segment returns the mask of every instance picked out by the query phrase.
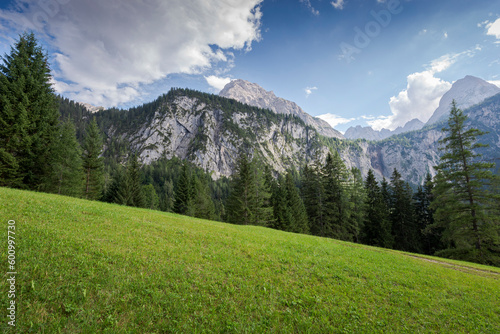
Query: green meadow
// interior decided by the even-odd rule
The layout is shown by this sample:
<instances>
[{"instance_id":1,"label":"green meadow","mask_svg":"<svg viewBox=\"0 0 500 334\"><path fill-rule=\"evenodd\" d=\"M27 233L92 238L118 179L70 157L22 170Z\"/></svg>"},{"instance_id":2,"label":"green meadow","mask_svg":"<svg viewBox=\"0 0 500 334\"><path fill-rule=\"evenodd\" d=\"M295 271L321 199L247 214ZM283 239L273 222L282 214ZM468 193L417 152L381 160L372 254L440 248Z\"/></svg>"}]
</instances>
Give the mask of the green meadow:
<instances>
[{"instance_id":1,"label":"green meadow","mask_svg":"<svg viewBox=\"0 0 500 334\"><path fill-rule=\"evenodd\" d=\"M62 196L0 188L2 279L0 284L2 316L0 327L2 333L445 333L500 333L500 270L496 268L398 252L311 236L288 233L260 227L232 225L173 214L88 201ZM16 328L8 325L7 308L12 300L9 296L7 238L9 220L15 220L16 274Z\"/></svg>"}]
</instances>

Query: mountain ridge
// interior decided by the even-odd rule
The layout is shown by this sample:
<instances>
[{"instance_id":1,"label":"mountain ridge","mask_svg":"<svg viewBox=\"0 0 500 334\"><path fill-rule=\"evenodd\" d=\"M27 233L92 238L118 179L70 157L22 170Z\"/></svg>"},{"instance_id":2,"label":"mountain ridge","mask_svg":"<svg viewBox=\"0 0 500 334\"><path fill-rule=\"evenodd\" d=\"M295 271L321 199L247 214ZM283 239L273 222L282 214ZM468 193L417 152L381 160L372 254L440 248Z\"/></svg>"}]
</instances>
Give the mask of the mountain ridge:
<instances>
[{"instance_id":1,"label":"mountain ridge","mask_svg":"<svg viewBox=\"0 0 500 334\"><path fill-rule=\"evenodd\" d=\"M344 139L344 137L341 133L329 125L326 121L310 115L294 102L276 96L273 91L268 91L257 84L241 79L237 79L230 82L219 92L219 96L234 99L242 103L261 108L268 109L281 114L291 114L299 117L307 124L313 126L322 135L329 137Z\"/></svg>"}]
</instances>

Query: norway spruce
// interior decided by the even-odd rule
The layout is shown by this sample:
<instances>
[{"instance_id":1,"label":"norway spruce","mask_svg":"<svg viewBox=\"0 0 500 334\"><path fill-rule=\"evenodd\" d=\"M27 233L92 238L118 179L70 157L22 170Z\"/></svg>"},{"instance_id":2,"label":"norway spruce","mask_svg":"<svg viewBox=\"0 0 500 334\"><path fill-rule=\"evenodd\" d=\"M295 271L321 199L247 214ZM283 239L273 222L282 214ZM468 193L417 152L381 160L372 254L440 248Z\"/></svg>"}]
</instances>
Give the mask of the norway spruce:
<instances>
[{"instance_id":1,"label":"norway spruce","mask_svg":"<svg viewBox=\"0 0 500 334\"><path fill-rule=\"evenodd\" d=\"M51 78L47 54L39 44L33 33L23 33L12 48L10 53L1 58L4 64L0 64L0 185L38 190L50 181L53 156L51 150L58 134L58 113L53 89L50 82Z\"/></svg>"},{"instance_id":2,"label":"norway spruce","mask_svg":"<svg viewBox=\"0 0 500 334\"><path fill-rule=\"evenodd\" d=\"M495 164L483 161L477 149L487 146L478 142L478 138L485 133L475 128L466 127L467 116L456 105L453 100L447 126L443 131L447 135L441 142L444 153L441 158L441 163L436 167L438 174L435 179L434 199L433 206L435 213L436 225L444 228L444 237L449 246L448 250L439 254L442 255L496 265L500 265L500 225L498 204L500 200L498 194L491 192L495 178L491 171Z\"/></svg>"}]
</instances>

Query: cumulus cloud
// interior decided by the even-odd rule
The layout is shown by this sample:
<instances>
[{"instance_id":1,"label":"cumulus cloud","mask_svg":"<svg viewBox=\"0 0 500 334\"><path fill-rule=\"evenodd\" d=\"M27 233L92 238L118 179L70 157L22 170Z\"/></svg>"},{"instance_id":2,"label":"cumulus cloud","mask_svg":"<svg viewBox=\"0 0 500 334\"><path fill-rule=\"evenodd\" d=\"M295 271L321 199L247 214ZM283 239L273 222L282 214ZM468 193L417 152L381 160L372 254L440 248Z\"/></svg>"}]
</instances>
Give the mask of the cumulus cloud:
<instances>
[{"instance_id":1,"label":"cumulus cloud","mask_svg":"<svg viewBox=\"0 0 500 334\"><path fill-rule=\"evenodd\" d=\"M335 1L331 1L331 5L336 9L341 10L344 8L344 0L333 0Z\"/></svg>"},{"instance_id":2,"label":"cumulus cloud","mask_svg":"<svg viewBox=\"0 0 500 334\"><path fill-rule=\"evenodd\" d=\"M317 90L319 88L315 87L306 87L304 90L306 94L306 98L310 96L308 95L311 95L313 91L313 90Z\"/></svg>"},{"instance_id":3,"label":"cumulus cloud","mask_svg":"<svg viewBox=\"0 0 500 334\"><path fill-rule=\"evenodd\" d=\"M500 18L495 21L486 23L487 33L487 35L495 36L498 39L500 39Z\"/></svg>"},{"instance_id":4,"label":"cumulus cloud","mask_svg":"<svg viewBox=\"0 0 500 334\"><path fill-rule=\"evenodd\" d=\"M396 96L391 97L389 103L392 115L388 116L383 116L367 122L373 129L378 130L385 128L390 130L394 130L399 126L404 126L407 122L416 118L426 123L439 105L439 102L442 97L451 87L451 83L436 77L435 75L449 68L455 62L461 54L448 54L432 61L427 66L427 70L410 74L407 78L407 87Z\"/></svg>"},{"instance_id":5,"label":"cumulus cloud","mask_svg":"<svg viewBox=\"0 0 500 334\"><path fill-rule=\"evenodd\" d=\"M393 130L400 126L404 126L408 122L416 118L423 122L427 122L439 105L439 102L442 97L451 87L452 83L448 82L436 77L437 74L446 70L464 56L469 57L473 57L477 51L482 49L479 45L474 48L460 53L447 54L430 62L427 66L425 71L412 73L407 78L407 87L396 96L391 97L389 103L392 115L388 116L383 116L367 122L374 130L380 130L383 128Z\"/></svg>"},{"instance_id":6,"label":"cumulus cloud","mask_svg":"<svg viewBox=\"0 0 500 334\"><path fill-rule=\"evenodd\" d=\"M334 114L328 113L322 115L316 116L319 118L329 123L333 128L338 125L343 124L344 124L348 123L357 119L353 118L345 118Z\"/></svg>"},{"instance_id":7,"label":"cumulus cloud","mask_svg":"<svg viewBox=\"0 0 500 334\"><path fill-rule=\"evenodd\" d=\"M227 77L219 77L212 75L210 76L205 76L205 78L208 84L219 91L221 91L225 86L227 84L231 81L231 78Z\"/></svg>"},{"instance_id":8,"label":"cumulus cloud","mask_svg":"<svg viewBox=\"0 0 500 334\"><path fill-rule=\"evenodd\" d=\"M12 27L17 26L21 32L25 28L36 30L55 51L54 75L58 92L74 94L74 98L95 104L109 106L131 101L141 93L141 86L153 83L173 73L201 74L217 63L231 62L230 50L250 50L253 42L260 40L261 11L259 6L262 0L171 0L167 2L162 0L92 0L80 1L58 0L49 1L27 0L17 0L18 8L0 10L0 20Z\"/></svg>"}]
</instances>

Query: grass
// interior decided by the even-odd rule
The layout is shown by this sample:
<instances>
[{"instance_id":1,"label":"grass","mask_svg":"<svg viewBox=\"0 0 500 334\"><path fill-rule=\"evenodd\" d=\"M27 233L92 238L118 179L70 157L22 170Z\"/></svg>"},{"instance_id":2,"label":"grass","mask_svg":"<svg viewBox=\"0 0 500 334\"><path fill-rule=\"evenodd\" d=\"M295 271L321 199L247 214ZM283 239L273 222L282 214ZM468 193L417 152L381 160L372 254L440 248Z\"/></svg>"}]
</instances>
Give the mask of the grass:
<instances>
[{"instance_id":1,"label":"grass","mask_svg":"<svg viewBox=\"0 0 500 334\"><path fill-rule=\"evenodd\" d=\"M125 207L53 195L0 188L0 204L2 244L0 254L5 274L7 270L7 220L16 220L16 297L17 311L16 328L18 333L392 333L500 333L500 270L496 268L403 253L316 237L282 232L259 227L231 225L160 212ZM3 313L0 329L3 333L15 333L7 323L8 287L6 273L0 284L0 303Z\"/></svg>"}]
</instances>

